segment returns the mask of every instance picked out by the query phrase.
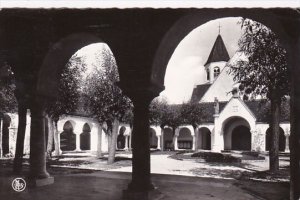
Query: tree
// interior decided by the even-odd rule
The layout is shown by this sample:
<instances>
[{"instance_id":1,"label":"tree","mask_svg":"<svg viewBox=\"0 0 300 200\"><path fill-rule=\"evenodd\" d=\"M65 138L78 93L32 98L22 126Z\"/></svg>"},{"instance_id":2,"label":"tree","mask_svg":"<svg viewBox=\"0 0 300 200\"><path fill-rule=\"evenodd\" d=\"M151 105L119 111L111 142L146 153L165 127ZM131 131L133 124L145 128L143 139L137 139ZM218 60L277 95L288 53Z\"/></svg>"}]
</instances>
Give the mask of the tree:
<instances>
[{"instance_id":1,"label":"tree","mask_svg":"<svg viewBox=\"0 0 300 200\"><path fill-rule=\"evenodd\" d=\"M163 128L166 126L168 126L172 128L172 132L173 138L172 145L174 149L174 137L176 129L183 123L182 119L180 115L180 113L181 105L171 105L167 104L163 111L162 109L161 120L161 127Z\"/></svg>"},{"instance_id":2,"label":"tree","mask_svg":"<svg viewBox=\"0 0 300 200\"><path fill-rule=\"evenodd\" d=\"M7 64L5 63L0 66L0 113L5 114L3 113L10 112L15 112L17 109L17 102L16 98L14 94L15 88L14 75L12 71L10 66Z\"/></svg>"},{"instance_id":3,"label":"tree","mask_svg":"<svg viewBox=\"0 0 300 200\"><path fill-rule=\"evenodd\" d=\"M112 164L114 162L117 138L119 123L122 122L130 122L132 119L132 115L131 111L133 106L129 98L122 93L121 89L114 84L119 80L116 63L111 51L107 48L103 48L103 50L99 52L97 56L98 60L96 63L96 69L87 77L85 87L84 85L83 92L87 102L86 106L90 113L97 119L100 124L104 124L103 128L104 132L108 135L108 143L109 149L108 164Z\"/></svg>"},{"instance_id":4,"label":"tree","mask_svg":"<svg viewBox=\"0 0 300 200\"><path fill-rule=\"evenodd\" d=\"M242 87L244 87L246 93L254 98L258 96L258 95L269 100L271 104L271 113L272 113L270 126L271 130L271 135L272 143L270 153L270 171L275 171L279 169L279 160L278 156L279 150L279 134L280 106L285 97L290 94L290 80L286 58L286 52L280 45L279 40L272 31L260 23L248 19L244 19L240 21L243 33L238 43L238 53L246 57L241 56L236 63L231 65L230 71L234 76L234 80L241 83Z\"/></svg>"},{"instance_id":5,"label":"tree","mask_svg":"<svg viewBox=\"0 0 300 200\"><path fill-rule=\"evenodd\" d=\"M204 114L204 110L199 103L188 102L183 104L182 105L180 111L180 117L181 117L184 124L192 124L195 130L197 126L197 125L201 123L203 120Z\"/></svg>"},{"instance_id":6,"label":"tree","mask_svg":"<svg viewBox=\"0 0 300 200\"><path fill-rule=\"evenodd\" d=\"M17 102L16 98L14 94L15 90L14 75L9 65L4 62L1 62L0 69L0 126L1 128L1 123L3 123L2 119L4 118L4 114L8 112L15 112L17 109ZM0 130L0 157L2 157L2 130Z\"/></svg>"},{"instance_id":7,"label":"tree","mask_svg":"<svg viewBox=\"0 0 300 200\"><path fill-rule=\"evenodd\" d=\"M55 134L57 134L57 123L60 117L65 114L69 114L76 111L78 107L81 94L81 80L82 74L86 69L86 65L82 57L78 57L75 53L63 69L60 78L59 90L57 98L51 101L47 101L46 111L48 118L49 135L48 139L47 152L49 156L52 151L53 139Z\"/></svg>"},{"instance_id":8,"label":"tree","mask_svg":"<svg viewBox=\"0 0 300 200\"><path fill-rule=\"evenodd\" d=\"M163 99L155 98L151 103L149 107L149 120L151 125L157 125L161 126L164 122L163 123L164 116L165 116L169 106L166 100L167 99Z\"/></svg>"}]
</instances>

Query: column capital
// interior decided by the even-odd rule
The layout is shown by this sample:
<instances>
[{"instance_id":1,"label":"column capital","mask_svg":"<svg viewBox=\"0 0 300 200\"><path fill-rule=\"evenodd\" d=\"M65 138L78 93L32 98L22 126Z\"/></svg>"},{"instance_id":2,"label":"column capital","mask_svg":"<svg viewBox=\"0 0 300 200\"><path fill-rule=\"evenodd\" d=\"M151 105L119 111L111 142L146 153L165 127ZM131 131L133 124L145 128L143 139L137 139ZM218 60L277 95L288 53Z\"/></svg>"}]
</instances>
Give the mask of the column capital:
<instances>
[{"instance_id":1,"label":"column capital","mask_svg":"<svg viewBox=\"0 0 300 200\"><path fill-rule=\"evenodd\" d=\"M29 106L30 108L31 113L31 117L35 116L38 117L45 117L46 115L45 111L46 105L46 99L43 97L38 95L36 96L35 97L31 99L31 102Z\"/></svg>"},{"instance_id":2,"label":"column capital","mask_svg":"<svg viewBox=\"0 0 300 200\"><path fill-rule=\"evenodd\" d=\"M290 135L290 130L286 130L284 133L285 137L289 137Z\"/></svg>"}]
</instances>

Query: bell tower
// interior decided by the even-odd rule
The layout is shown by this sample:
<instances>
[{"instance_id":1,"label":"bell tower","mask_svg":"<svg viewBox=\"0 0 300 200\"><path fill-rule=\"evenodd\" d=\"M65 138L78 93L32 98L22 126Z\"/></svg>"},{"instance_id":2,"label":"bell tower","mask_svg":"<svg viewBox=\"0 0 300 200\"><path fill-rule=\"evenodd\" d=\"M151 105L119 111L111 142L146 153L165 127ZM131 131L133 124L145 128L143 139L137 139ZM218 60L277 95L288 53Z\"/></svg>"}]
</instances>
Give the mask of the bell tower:
<instances>
[{"instance_id":1,"label":"bell tower","mask_svg":"<svg viewBox=\"0 0 300 200\"><path fill-rule=\"evenodd\" d=\"M228 62L230 58L222 38L220 34L220 25L219 28L219 33L214 44L207 60L204 66L207 74L207 80L211 85L214 81L219 75L222 70L225 66L227 62Z\"/></svg>"}]
</instances>

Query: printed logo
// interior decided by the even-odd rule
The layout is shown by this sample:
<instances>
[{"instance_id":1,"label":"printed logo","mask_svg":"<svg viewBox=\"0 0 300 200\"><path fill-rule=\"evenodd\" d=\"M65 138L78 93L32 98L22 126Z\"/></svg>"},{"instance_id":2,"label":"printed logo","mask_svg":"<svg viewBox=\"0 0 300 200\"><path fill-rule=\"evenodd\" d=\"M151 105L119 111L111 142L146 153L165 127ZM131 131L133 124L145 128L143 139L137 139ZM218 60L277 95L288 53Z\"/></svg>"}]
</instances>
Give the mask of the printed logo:
<instances>
[{"instance_id":1,"label":"printed logo","mask_svg":"<svg viewBox=\"0 0 300 200\"><path fill-rule=\"evenodd\" d=\"M16 192L20 192L24 191L26 187L26 183L24 179L20 178L15 178L12 182L12 187Z\"/></svg>"}]
</instances>

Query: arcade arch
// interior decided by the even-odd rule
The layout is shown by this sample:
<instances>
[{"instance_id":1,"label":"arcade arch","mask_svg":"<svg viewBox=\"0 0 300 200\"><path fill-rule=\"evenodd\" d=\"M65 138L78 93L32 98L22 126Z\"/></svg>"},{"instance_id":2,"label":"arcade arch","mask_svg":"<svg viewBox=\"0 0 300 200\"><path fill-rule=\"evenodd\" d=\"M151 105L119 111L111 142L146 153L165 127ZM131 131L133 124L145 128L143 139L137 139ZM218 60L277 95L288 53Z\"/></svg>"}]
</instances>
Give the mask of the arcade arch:
<instances>
[{"instance_id":1,"label":"arcade arch","mask_svg":"<svg viewBox=\"0 0 300 200\"><path fill-rule=\"evenodd\" d=\"M72 151L76 149L76 136L74 132L73 132L74 130L75 122L71 121L66 121L63 126L63 131L64 132L60 133L60 147L62 151Z\"/></svg>"},{"instance_id":2,"label":"arcade arch","mask_svg":"<svg viewBox=\"0 0 300 200\"><path fill-rule=\"evenodd\" d=\"M179 132L177 139L178 147L180 149L192 149L193 147L193 137L191 132L188 128L184 127L180 129Z\"/></svg>"},{"instance_id":3,"label":"arcade arch","mask_svg":"<svg viewBox=\"0 0 300 200\"><path fill-rule=\"evenodd\" d=\"M163 145L164 149L162 150L172 150L174 149L173 140L173 131L171 127L164 127L163 134Z\"/></svg>"},{"instance_id":4,"label":"arcade arch","mask_svg":"<svg viewBox=\"0 0 300 200\"><path fill-rule=\"evenodd\" d=\"M284 152L286 147L286 137L284 133L284 131L280 126L279 128L279 151ZM269 127L266 132L266 136L265 138L266 144L265 142L266 146L266 151L269 151L271 147L271 130Z\"/></svg>"},{"instance_id":5,"label":"arcade arch","mask_svg":"<svg viewBox=\"0 0 300 200\"><path fill-rule=\"evenodd\" d=\"M126 138L124 134L125 134L126 129L127 128L123 126L119 129L119 133L117 139L117 149L123 149L125 148Z\"/></svg>"},{"instance_id":6,"label":"arcade arch","mask_svg":"<svg viewBox=\"0 0 300 200\"><path fill-rule=\"evenodd\" d=\"M245 150L250 151L251 149L251 138L250 125L248 121L243 118L239 117L231 117L223 122L223 128L224 146L224 150Z\"/></svg>"},{"instance_id":7,"label":"arcade arch","mask_svg":"<svg viewBox=\"0 0 300 200\"><path fill-rule=\"evenodd\" d=\"M80 149L83 150L91 150L91 128L89 124L87 123L86 123L83 125L82 132L80 135Z\"/></svg>"},{"instance_id":8,"label":"arcade arch","mask_svg":"<svg viewBox=\"0 0 300 200\"><path fill-rule=\"evenodd\" d=\"M210 150L211 150L211 130L210 132L209 128L205 127L202 127L198 129L197 142L197 149Z\"/></svg>"},{"instance_id":9,"label":"arcade arch","mask_svg":"<svg viewBox=\"0 0 300 200\"><path fill-rule=\"evenodd\" d=\"M154 148L157 149L158 147L158 137L155 130L152 128L150 128L149 131L150 132L149 135L150 144L150 148Z\"/></svg>"}]
</instances>

